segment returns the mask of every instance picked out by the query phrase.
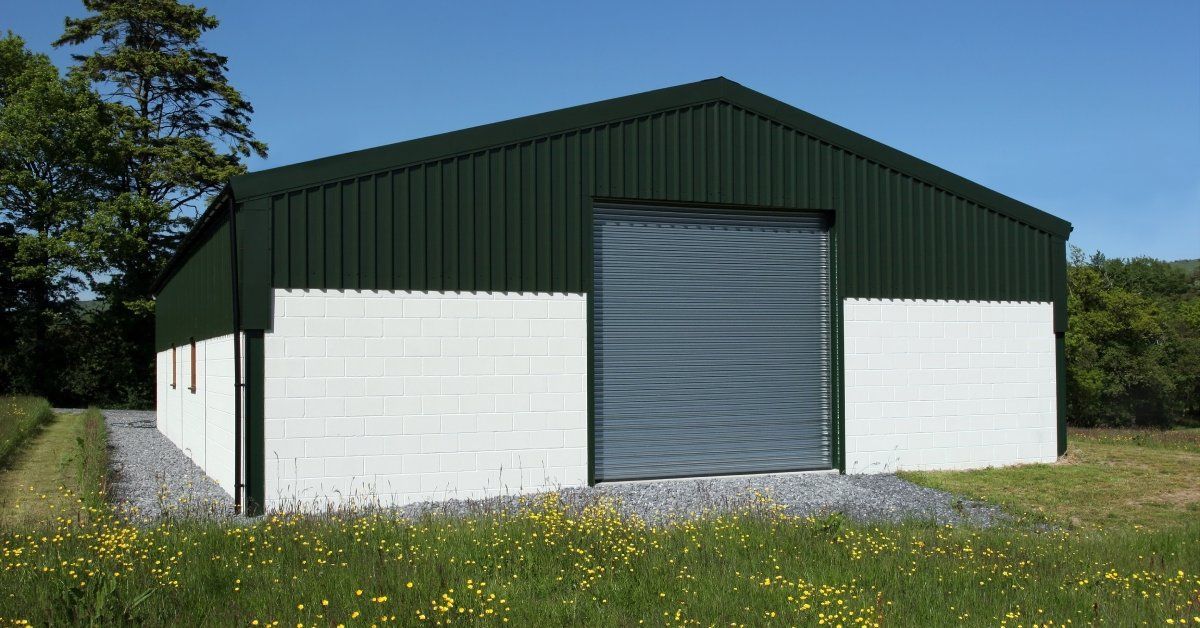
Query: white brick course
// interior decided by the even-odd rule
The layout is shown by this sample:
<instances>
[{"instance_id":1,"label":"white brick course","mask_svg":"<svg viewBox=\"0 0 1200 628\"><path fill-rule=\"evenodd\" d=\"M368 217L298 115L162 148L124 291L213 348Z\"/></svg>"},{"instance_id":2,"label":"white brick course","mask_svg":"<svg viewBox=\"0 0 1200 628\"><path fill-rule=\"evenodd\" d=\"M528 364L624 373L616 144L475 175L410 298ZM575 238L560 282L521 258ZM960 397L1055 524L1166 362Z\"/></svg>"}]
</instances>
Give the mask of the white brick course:
<instances>
[{"instance_id":1,"label":"white brick course","mask_svg":"<svg viewBox=\"0 0 1200 628\"><path fill-rule=\"evenodd\" d=\"M191 348L188 342L175 347L176 387L171 388L171 349L159 352L156 361L156 423L158 429L221 486L228 493L232 495L234 469L233 436L234 374L233 335L227 335L196 342L196 366L197 386L195 392L189 390L191 379Z\"/></svg>"},{"instance_id":2,"label":"white brick course","mask_svg":"<svg viewBox=\"0 0 1200 628\"><path fill-rule=\"evenodd\" d=\"M844 337L846 472L873 473L908 469L962 469L1056 460L1055 345L1051 303L848 299L844 301Z\"/></svg>"},{"instance_id":3,"label":"white brick course","mask_svg":"<svg viewBox=\"0 0 1200 628\"><path fill-rule=\"evenodd\" d=\"M586 483L586 298L581 294L286 290L274 290L274 328L265 335L265 414L266 496L269 507L315 508L352 503L404 504L420 500L475 497L536 491Z\"/></svg>"}]
</instances>

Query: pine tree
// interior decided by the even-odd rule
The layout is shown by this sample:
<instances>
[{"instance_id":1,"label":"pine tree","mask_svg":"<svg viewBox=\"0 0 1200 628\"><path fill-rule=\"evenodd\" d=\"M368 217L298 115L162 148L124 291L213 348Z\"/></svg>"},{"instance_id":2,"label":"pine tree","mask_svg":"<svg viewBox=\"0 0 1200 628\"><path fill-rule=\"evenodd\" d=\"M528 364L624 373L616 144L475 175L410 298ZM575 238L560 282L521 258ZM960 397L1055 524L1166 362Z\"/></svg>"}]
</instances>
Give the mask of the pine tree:
<instances>
[{"instance_id":1,"label":"pine tree","mask_svg":"<svg viewBox=\"0 0 1200 628\"><path fill-rule=\"evenodd\" d=\"M106 311L115 332L122 335L132 349L130 354L109 356L114 370L125 371L120 377L145 382L144 401L149 401L153 358L152 284L194 219L199 205L233 176L246 171L242 160L252 155L266 156L266 144L256 139L248 124L254 108L227 80L227 58L205 48L201 35L217 27L219 21L204 9L174 0L84 0L87 17L66 19L64 32L54 46L97 44L91 53L75 55L72 72L89 80L117 113L117 145L122 165L111 199L90 219L88 228L107 265L107 281L95 287L108 303Z\"/></svg>"}]
</instances>

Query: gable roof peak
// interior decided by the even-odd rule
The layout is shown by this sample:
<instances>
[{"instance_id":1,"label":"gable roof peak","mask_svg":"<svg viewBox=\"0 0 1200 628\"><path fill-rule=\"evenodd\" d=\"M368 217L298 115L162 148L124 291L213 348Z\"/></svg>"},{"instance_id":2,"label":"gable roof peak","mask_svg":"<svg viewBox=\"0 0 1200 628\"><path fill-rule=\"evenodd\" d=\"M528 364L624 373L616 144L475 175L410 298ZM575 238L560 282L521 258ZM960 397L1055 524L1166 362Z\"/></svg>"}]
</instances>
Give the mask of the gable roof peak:
<instances>
[{"instance_id":1,"label":"gable roof peak","mask_svg":"<svg viewBox=\"0 0 1200 628\"><path fill-rule=\"evenodd\" d=\"M1071 231L1070 223L934 165L759 92L721 75L708 79L517 118L431 136L335 155L233 177L230 186L236 199L241 200L439 160L570 132L716 101L725 102L836 147L972 201L980 205L1066 239Z\"/></svg>"}]
</instances>

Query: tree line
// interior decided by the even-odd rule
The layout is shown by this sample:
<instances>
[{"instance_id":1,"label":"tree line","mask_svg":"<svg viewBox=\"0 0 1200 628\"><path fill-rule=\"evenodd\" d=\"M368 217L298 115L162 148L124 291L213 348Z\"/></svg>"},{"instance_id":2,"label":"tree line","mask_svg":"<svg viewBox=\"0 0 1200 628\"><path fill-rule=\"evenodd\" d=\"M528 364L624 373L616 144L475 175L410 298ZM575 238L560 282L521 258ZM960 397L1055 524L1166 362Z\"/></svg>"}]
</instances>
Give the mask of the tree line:
<instances>
[{"instance_id":1,"label":"tree line","mask_svg":"<svg viewBox=\"0 0 1200 628\"><path fill-rule=\"evenodd\" d=\"M61 70L45 55L30 51L22 38L10 32L0 42L0 392L35 393L62 405L148 407L153 404L153 282L207 200L232 176L245 171L244 159L252 155L265 156L267 148L250 130L251 105L227 80L227 59L201 45L201 36L219 24L205 9L173 0L83 0L83 17L68 17L54 46L75 49L70 67Z\"/></svg>"},{"instance_id":2,"label":"tree line","mask_svg":"<svg viewBox=\"0 0 1200 628\"><path fill-rule=\"evenodd\" d=\"M153 283L206 201L232 176L245 171L244 159L268 150L249 128L253 107L227 80L227 59L201 45L201 36L219 25L206 10L174 0L83 0L84 17L65 19L63 33L52 45L84 48L63 71L12 32L0 40L0 393L32 393L62 405L94 404L111 407L153 407ZM1066 335L1068 420L1075 425L1161 426L1200 419L1200 270L1185 271L1153 258L1115 259L1074 249L1069 266L1069 329Z\"/></svg>"},{"instance_id":3,"label":"tree line","mask_svg":"<svg viewBox=\"0 0 1200 628\"><path fill-rule=\"evenodd\" d=\"M1166 427L1181 423L1200 424L1200 260L1189 269L1147 257L1114 260L1098 252L1087 256L1081 249L1072 248L1068 269L1068 330L1065 335L1067 366L1067 413L1070 424L1086 426Z\"/></svg>"}]
</instances>

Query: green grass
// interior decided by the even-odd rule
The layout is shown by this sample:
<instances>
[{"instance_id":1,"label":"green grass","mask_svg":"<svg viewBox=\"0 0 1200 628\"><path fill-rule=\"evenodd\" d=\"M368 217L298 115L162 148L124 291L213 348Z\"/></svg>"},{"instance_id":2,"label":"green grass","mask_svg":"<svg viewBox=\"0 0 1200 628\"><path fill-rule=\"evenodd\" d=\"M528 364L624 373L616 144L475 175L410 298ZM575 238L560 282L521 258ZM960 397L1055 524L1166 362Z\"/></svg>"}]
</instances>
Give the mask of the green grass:
<instances>
[{"instance_id":1,"label":"green grass","mask_svg":"<svg viewBox=\"0 0 1200 628\"><path fill-rule=\"evenodd\" d=\"M838 516L799 518L786 515L764 494L742 512L656 527L620 517L609 504L598 503L582 512L565 510L553 495L529 502L516 513L492 512L461 520L433 516L412 522L381 513L271 516L244 526L175 518L141 526L115 518L112 512L69 494L33 520L0 522L0 623L123 625L247 625L504 624L521 626L646 625L1008 625L1055 624L1200 622L1200 522L1178 515L1162 526L1051 527L1017 524L984 530L916 523L867 526L852 524ZM69 490L102 491L105 474L103 421L95 411L57 420L21 454L47 456L27 471L45 490L58 481ZM1117 464L1105 448L1132 449L1151 456L1195 456L1177 439L1135 439L1116 432L1074 436L1080 454ZM1121 510L1093 475L1075 475L1073 469L1088 462L1040 467L1063 500L1073 500L1091 485L1093 500ZM1140 480L1145 487L1192 478L1182 466L1155 462L1156 475ZM0 486L11 484L18 467L0 474Z\"/></svg>"},{"instance_id":2,"label":"green grass","mask_svg":"<svg viewBox=\"0 0 1200 628\"><path fill-rule=\"evenodd\" d=\"M150 624L245 625L270 623L314 625L441 622L553 626L666 624L737 625L851 624L916 625L1089 622L1125 624L1136 618L1161 623L1200 615L1200 524L1160 531L1073 532L1006 529L974 530L919 525L867 527L849 525L837 518L797 519L781 515L768 505L719 518L654 528L620 518L601 506L584 513L566 513L551 499L512 515L487 515L465 520L429 519L413 523L384 516L274 517L248 527L225 527L178 520L143 529L108 520L66 525L54 534L9 537L0 543L0 617L41 623Z\"/></svg>"},{"instance_id":3,"label":"green grass","mask_svg":"<svg viewBox=\"0 0 1200 628\"><path fill-rule=\"evenodd\" d=\"M54 417L50 406L44 399L29 397L0 397L0 468L6 466L14 455L29 438L37 433L38 429Z\"/></svg>"},{"instance_id":4,"label":"green grass","mask_svg":"<svg viewBox=\"0 0 1200 628\"><path fill-rule=\"evenodd\" d=\"M96 509L107 507L108 481L110 476L109 465L107 425L101 412L94 408L89 408L82 414L73 468L76 474L76 486L85 506Z\"/></svg>"},{"instance_id":5,"label":"green grass","mask_svg":"<svg viewBox=\"0 0 1200 628\"><path fill-rule=\"evenodd\" d=\"M9 467L0 476L0 528L31 528L53 525L58 517L77 518L104 508L107 476L107 441L103 418L97 410L91 409L81 413L56 415L13 456Z\"/></svg>"},{"instance_id":6,"label":"green grass","mask_svg":"<svg viewBox=\"0 0 1200 628\"><path fill-rule=\"evenodd\" d=\"M1200 453L1200 428L1191 427L1165 430L1150 429L1096 428L1080 429L1072 427L1069 431L1069 442L1086 445L1093 443L1127 445L1141 447L1162 448Z\"/></svg>"},{"instance_id":7,"label":"green grass","mask_svg":"<svg viewBox=\"0 0 1200 628\"><path fill-rule=\"evenodd\" d=\"M1151 430L1079 429L1070 432L1068 455L1057 463L954 472L904 472L902 476L915 482L999 504L1015 513L1051 521L1056 524L1097 527L1118 526L1143 526L1157 528L1200 521L1200 429L1161 431Z\"/></svg>"}]
</instances>

